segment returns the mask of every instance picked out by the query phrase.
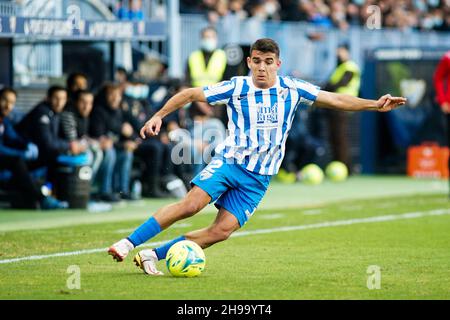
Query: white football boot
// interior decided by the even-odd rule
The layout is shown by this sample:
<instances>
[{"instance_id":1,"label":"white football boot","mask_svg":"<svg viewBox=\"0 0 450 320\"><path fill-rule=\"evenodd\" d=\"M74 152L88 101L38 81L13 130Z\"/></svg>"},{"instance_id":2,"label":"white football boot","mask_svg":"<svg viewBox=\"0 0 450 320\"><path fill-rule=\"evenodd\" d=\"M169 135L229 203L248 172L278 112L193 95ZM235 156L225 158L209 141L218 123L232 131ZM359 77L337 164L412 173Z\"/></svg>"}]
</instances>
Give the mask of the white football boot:
<instances>
[{"instance_id":1,"label":"white football boot","mask_svg":"<svg viewBox=\"0 0 450 320\"><path fill-rule=\"evenodd\" d=\"M108 250L108 254L112 256L115 261L120 262L124 260L130 251L134 249L134 246L129 240L125 238L112 245Z\"/></svg>"},{"instance_id":2,"label":"white football boot","mask_svg":"<svg viewBox=\"0 0 450 320\"><path fill-rule=\"evenodd\" d=\"M164 274L156 268L156 264L158 260L157 256L154 250L148 249L146 249L141 251L134 257L134 261L136 265L137 266L143 270L146 274L155 276L162 275Z\"/></svg>"}]
</instances>

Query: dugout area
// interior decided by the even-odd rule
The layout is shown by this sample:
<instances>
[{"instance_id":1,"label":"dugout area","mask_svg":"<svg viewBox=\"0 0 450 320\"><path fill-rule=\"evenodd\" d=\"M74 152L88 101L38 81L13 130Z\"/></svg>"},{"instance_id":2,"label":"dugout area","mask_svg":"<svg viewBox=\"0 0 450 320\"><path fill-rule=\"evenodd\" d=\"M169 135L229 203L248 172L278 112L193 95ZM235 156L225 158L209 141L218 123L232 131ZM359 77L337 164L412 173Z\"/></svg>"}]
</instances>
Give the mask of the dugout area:
<instances>
[{"instance_id":1,"label":"dugout area","mask_svg":"<svg viewBox=\"0 0 450 320\"><path fill-rule=\"evenodd\" d=\"M446 137L445 118L435 100L435 94L433 86L433 75L439 60L449 48L408 47L404 48L380 48L365 52L365 61L360 96L364 98L375 99L389 92L394 95L407 97L408 101L406 106L392 112L384 113L362 112L359 130L360 148L360 161L362 168L362 173L402 174L406 173L408 148L425 143L433 143L443 146L447 144Z\"/></svg>"},{"instance_id":2,"label":"dugout area","mask_svg":"<svg viewBox=\"0 0 450 320\"><path fill-rule=\"evenodd\" d=\"M95 6L84 11L87 17L94 17L98 20L81 20L76 25L70 19L26 17L20 16L0 16L0 75L0 83L4 86L13 87L18 93L16 105L11 117L14 122L18 122L25 114L45 97L47 89L53 85L60 85L65 86L67 76L74 72L80 72L86 74L91 81L90 86L94 93L103 82L113 80L115 70L119 65L130 69L135 69L133 62L140 47L147 48L150 53L152 46L160 46L167 38L166 22L157 20L133 21L123 21L113 20L102 11L95 12ZM16 197L3 189L10 183L11 175L6 171L1 171L0 176L0 201L8 202ZM45 172L39 170L34 173L37 179L45 176ZM16 207L21 204L20 196L17 201L13 201Z\"/></svg>"}]
</instances>

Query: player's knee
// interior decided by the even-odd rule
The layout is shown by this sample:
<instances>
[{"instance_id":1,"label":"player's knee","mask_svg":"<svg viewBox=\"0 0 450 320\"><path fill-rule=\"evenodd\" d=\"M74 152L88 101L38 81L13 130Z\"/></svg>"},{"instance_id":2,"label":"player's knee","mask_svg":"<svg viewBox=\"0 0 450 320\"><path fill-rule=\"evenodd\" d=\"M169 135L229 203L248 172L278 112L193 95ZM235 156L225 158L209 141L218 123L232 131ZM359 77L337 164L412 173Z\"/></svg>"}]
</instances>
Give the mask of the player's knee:
<instances>
[{"instance_id":1,"label":"player's knee","mask_svg":"<svg viewBox=\"0 0 450 320\"><path fill-rule=\"evenodd\" d=\"M232 232L233 231L218 227L213 227L209 229L209 234L212 239L216 242L218 242L223 241L228 239L232 233Z\"/></svg>"},{"instance_id":2,"label":"player's knee","mask_svg":"<svg viewBox=\"0 0 450 320\"><path fill-rule=\"evenodd\" d=\"M180 203L181 209L182 207L183 217L185 218L190 217L194 215L199 212L202 208L202 207L198 202L194 201L190 200L192 201L183 201Z\"/></svg>"}]
</instances>

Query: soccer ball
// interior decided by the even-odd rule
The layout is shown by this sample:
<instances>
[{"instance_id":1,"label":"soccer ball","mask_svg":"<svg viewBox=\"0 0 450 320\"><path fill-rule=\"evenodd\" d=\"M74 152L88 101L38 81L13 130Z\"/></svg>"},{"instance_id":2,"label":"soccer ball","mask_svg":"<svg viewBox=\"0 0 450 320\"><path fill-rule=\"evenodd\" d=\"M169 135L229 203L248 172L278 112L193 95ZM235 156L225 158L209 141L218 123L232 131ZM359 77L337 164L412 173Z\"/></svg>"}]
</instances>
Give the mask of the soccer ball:
<instances>
[{"instance_id":1,"label":"soccer ball","mask_svg":"<svg viewBox=\"0 0 450 320\"><path fill-rule=\"evenodd\" d=\"M306 184L312 185L316 185L320 184L323 180L324 176L324 174L322 170L318 165L314 164L307 164L300 172L300 179Z\"/></svg>"},{"instance_id":2,"label":"soccer ball","mask_svg":"<svg viewBox=\"0 0 450 320\"><path fill-rule=\"evenodd\" d=\"M178 277L193 277L197 276L201 274L205 267L205 255L202 249L199 245L192 241L188 240L184 240L178 242L171 246L166 256L166 265L169 271L173 276Z\"/></svg>"},{"instance_id":3,"label":"soccer ball","mask_svg":"<svg viewBox=\"0 0 450 320\"><path fill-rule=\"evenodd\" d=\"M327 167L326 168L326 175L331 181L336 182L340 182L345 181L348 175L348 170L345 164L341 162L337 161L332 161L334 162L329 163Z\"/></svg>"}]
</instances>

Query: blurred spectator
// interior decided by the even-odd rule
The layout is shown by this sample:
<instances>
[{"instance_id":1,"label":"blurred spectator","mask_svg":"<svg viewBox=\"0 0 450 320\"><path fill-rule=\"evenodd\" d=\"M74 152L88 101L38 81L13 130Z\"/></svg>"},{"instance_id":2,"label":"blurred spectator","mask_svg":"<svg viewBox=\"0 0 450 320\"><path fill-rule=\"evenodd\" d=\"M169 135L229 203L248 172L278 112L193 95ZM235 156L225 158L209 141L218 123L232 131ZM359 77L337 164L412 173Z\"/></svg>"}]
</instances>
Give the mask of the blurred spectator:
<instances>
[{"instance_id":1,"label":"blurred spectator","mask_svg":"<svg viewBox=\"0 0 450 320\"><path fill-rule=\"evenodd\" d=\"M57 156L65 154L77 155L85 151L86 146L78 140L68 141L60 138L60 115L66 105L67 99L67 92L65 88L58 86L53 86L48 89L46 99L33 108L18 124L16 128L20 135L33 142L39 147L39 160L51 166L56 168Z\"/></svg>"},{"instance_id":2,"label":"blurred spectator","mask_svg":"<svg viewBox=\"0 0 450 320\"><path fill-rule=\"evenodd\" d=\"M436 94L436 100L441 109L445 116L447 121L447 136L448 134L447 143L450 148L450 50L442 57L436 69L434 76L434 86ZM450 158L449 158L448 166L450 170Z\"/></svg>"},{"instance_id":3,"label":"blurred spectator","mask_svg":"<svg viewBox=\"0 0 450 320\"><path fill-rule=\"evenodd\" d=\"M118 7L116 12L116 16L121 20L137 20L141 21L144 20L144 13L142 9L142 0L129 0L127 1L123 0L119 2Z\"/></svg>"},{"instance_id":4,"label":"blurred spectator","mask_svg":"<svg viewBox=\"0 0 450 320\"><path fill-rule=\"evenodd\" d=\"M190 128L192 142L191 143L191 149L193 154L194 166L194 176L200 172L211 160L211 159L214 154L215 147L225 139L226 133L226 129L223 123L219 119L211 117L210 115L203 113L201 109L195 107L195 102L191 108L191 118L194 119Z\"/></svg>"},{"instance_id":5,"label":"blurred spectator","mask_svg":"<svg viewBox=\"0 0 450 320\"><path fill-rule=\"evenodd\" d=\"M404 30L410 29L448 31L450 27L450 4L444 0L410 0L404 1L382 0L267 0L181 0L180 9L181 13L195 13L207 15L209 22L214 25L222 18L227 16L236 11L235 7L242 7L246 12L239 10L239 16L249 16L262 20L309 21L316 25L326 27L335 27L345 31L351 25L364 25L373 12L368 10L369 6L377 6L380 10L382 21L381 27L396 28Z\"/></svg>"},{"instance_id":6,"label":"blurred spectator","mask_svg":"<svg viewBox=\"0 0 450 320\"><path fill-rule=\"evenodd\" d=\"M119 85L122 90L124 93L128 84L128 73L126 69L122 67L117 67L114 76L114 81Z\"/></svg>"},{"instance_id":7,"label":"blurred spectator","mask_svg":"<svg viewBox=\"0 0 450 320\"><path fill-rule=\"evenodd\" d=\"M163 198L171 195L162 188L162 177L170 173L173 165L170 156L170 147L159 139L165 134L161 133L159 137L148 138L140 142L135 152L136 160L139 172L139 178L143 185L143 195L147 197L156 198ZM131 119L134 128L137 132L153 114L150 106L144 97L139 97L131 96L126 94L124 98L124 103Z\"/></svg>"},{"instance_id":8,"label":"blurred spectator","mask_svg":"<svg viewBox=\"0 0 450 320\"><path fill-rule=\"evenodd\" d=\"M359 96L360 80L360 70L356 63L351 60L348 46L344 44L338 46L336 54L337 58L337 65L327 84L324 86L324 90L332 92L342 93L354 96ZM332 151L332 160L341 161L351 170L349 143L348 140L348 130L349 112L339 111L328 109L330 110L326 110L329 132L329 139Z\"/></svg>"},{"instance_id":9,"label":"blurred spectator","mask_svg":"<svg viewBox=\"0 0 450 320\"><path fill-rule=\"evenodd\" d=\"M187 65L187 84L194 87L205 86L219 82L223 79L224 74L227 64L227 58L225 52L221 49L217 49L218 43L217 31L212 27L206 27L201 32L201 48L193 52L189 57ZM197 114L206 117L214 116L214 110L208 103L196 102L190 106L191 120ZM225 109L216 108L215 110L224 112ZM221 117L219 112L217 115Z\"/></svg>"},{"instance_id":10,"label":"blurred spectator","mask_svg":"<svg viewBox=\"0 0 450 320\"><path fill-rule=\"evenodd\" d=\"M248 17L248 13L244 9L245 0L230 0L229 5L229 14L235 15L236 16L240 19L244 19Z\"/></svg>"},{"instance_id":11,"label":"blurred spectator","mask_svg":"<svg viewBox=\"0 0 450 320\"><path fill-rule=\"evenodd\" d=\"M131 199L130 194L130 174L133 158L133 153L137 146L133 136L135 135L134 130L121 107L122 97L122 92L120 86L113 84L105 84L101 89L97 95L94 102L94 107L90 117L89 130L90 136L100 141L100 146L104 153L103 160L98 172L97 177L100 185L99 192L99 199L104 201L115 202L121 199Z\"/></svg>"},{"instance_id":12,"label":"blurred spectator","mask_svg":"<svg viewBox=\"0 0 450 320\"><path fill-rule=\"evenodd\" d=\"M26 198L26 202L33 208L39 207L44 210L51 209L56 209L67 208L67 204L61 202L50 196L45 196L41 191L39 187L32 179L27 161L31 161L37 159L39 153L37 146L18 135L8 117L15 105L17 94L12 88L4 88L0 90L0 170L7 170L12 173L11 184L11 188L16 191L20 192L21 196Z\"/></svg>"},{"instance_id":13,"label":"blurred spectator","mask_svg":"<svg viewBox=\"0 0 450 320\"><path fill-rule=\"evenodd\" d=\"M68 77L66 81L66 85L68 96L68 104L73 98L73 97L77 91L82 90L87 90L88 88L88 79L86 75L82 73L71 73Z\"/></svg>"},{"instance_id":14,"label":"blurred spectator","mask_svg":"<svg viewBox=\"0 0 450 320\"><path fill-rule=\"evenodd\" d=\"M85 89L84 90L80 89L72 95L72 103L67 106L61 114L61 137L69 142L78 140L88 147L87 151L90 158L90 164L92 168L92 179L94 180L102 161L103 155L99 142L93 139L88 136L89 122L89 117L93 107L94 95L89 91Z\"/></svg>"},{"instance_id":15,"label":"blurred spectator","mask_svg":"<svg viewBox=\"0 0 450 320\"><path fill-rule=\"evenodd\" d=\"M226 67L227 60L225 52L221 49L218 48L218 42L217 31L212 27L207 27L201 30L201 48L191 53L188 59L186 76L187 74L187 83L192 86L197 87L209 85L221 81Z\"/></svg>"},{"instance_id":16,"label":"blurred spectator","mask_svg":"<svg viewBox=\"0 0 450 320\"><path fill-rule=\"evenodd\" d=\"M201 30L201 48L195 51L190 54L186 68L186 81L189 86L197 87L210 85L222 81L227 64L227 58L225 52L221 49L218 48L218 41L217 32L214 28L209 26ZM210 115L214 115L213 110L209 104L205 103L197 103L196 106L201 109L203 114Z\"/></svg>"}]
</instances>

